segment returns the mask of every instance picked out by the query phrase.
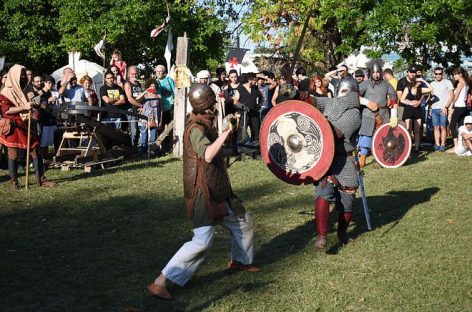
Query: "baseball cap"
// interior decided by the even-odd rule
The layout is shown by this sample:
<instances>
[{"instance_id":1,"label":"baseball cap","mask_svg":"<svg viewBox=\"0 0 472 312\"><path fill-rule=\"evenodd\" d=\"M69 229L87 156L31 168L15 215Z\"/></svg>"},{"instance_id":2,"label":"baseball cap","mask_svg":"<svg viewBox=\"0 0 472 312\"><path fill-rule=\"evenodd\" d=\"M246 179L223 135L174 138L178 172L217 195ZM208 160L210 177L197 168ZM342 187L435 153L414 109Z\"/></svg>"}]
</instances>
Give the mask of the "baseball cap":
<instances>
[{"instance_id":1,"label":"baseball cap","mask_svg":"<svg viewBox=\"0 0 472 312\"><path fill-rule=\"evenodd\" d=\"M464 124L472 124L472 116L468 115L470 116L466 116L464 119Z\"/></svg>"},{"instance_id":2,"label":"baseball cap","mask_svg":"<svg viewBox=\"0 0 472 312\"><path fill-rule=\"evenodd\" d=\"M408 72L413 73L415 73L419 70L416 65L411 65L408 71Z\"/></svg>"},{"instance_id":3,"label":"baseball cap","mask_svg":"<svg viewBox=\"0 0 472 312\"><path fill-rule=\"evenodd\" d=\"M364 72L361 70L359 69L354 72L354 77L362 77L364 76Z\"/></svg>"}]
</instances>

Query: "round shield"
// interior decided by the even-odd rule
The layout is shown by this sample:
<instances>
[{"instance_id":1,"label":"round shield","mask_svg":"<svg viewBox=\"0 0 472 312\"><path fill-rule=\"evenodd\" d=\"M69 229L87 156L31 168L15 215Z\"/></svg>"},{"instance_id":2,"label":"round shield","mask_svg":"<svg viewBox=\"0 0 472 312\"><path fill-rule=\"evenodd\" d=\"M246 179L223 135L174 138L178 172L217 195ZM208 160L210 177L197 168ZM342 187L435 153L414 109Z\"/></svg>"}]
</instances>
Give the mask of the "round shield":
<instances>
[{"instance_id":1,"label":"round shield","mask_svg":"<svg viewBox=\"0 0 472 312\"><path fill-rule=\"evenodd\" d=\"M403 126L399 125L393 128L388 124L384 124L375 131L372 141L372 148L373 156L380 165L385 168L396 168L402 166L410 156L411 148L412 145L411 138L408 132Z\"/></svg>"},{"instance_id":2,"label":"round shield","mask_svg":"<svg viewBox=\"0 0 472 312\"><path fill-rule=\"evenodd\" d=\"M328 170L333 160L334 154L334 139L332 130L329 123L317 109L307 103L296 100L288 100L271 109L264 119L260 131L260 149L264 161L272 172L283 181L293 184L307 184L312 183L322 178Z\"/></svg>"}]
</instances>

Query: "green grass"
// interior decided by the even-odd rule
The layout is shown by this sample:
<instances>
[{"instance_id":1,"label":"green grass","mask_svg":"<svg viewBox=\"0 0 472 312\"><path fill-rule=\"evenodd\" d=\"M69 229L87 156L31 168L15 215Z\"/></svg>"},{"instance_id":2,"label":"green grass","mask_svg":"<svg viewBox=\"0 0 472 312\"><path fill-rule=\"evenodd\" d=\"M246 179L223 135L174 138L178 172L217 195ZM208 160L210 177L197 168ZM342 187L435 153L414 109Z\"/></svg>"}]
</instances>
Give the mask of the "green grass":
<instances>
[{"instance_id":1,"label":"green grass","mask_svg":"<svg viewBox=\"0 0 472 312\"><path fill-rule=\"evenodd\" d=\"M472 311L471 236L472 231L471 178L472 159L436 153L423 155L416 161L394 170L378 169L375 164L367 167L365 180L374 229L367 233L359 199L350 230L357 243L347 246L338 246L335 238L333 214L328 252L315 251L313 247L315 229L312 219L314 186L292 186L276 179L260 161L237 162L230 169L233 186L255 219L255 235L256 261L264 270L260 274L226 272L225 268L230 251L230 237L223 228L219 229L213 246L206 260L185 288L173 286L169 289L175 297L174 302L166 302L147 296L146 285L152 281L181 244L191 238L191 224L185 218L182 185L182 165L180 159L164 158L158 161L129 163L117 169L88 174L80 170L65 172L52 170L46 175L59 181L60 185L53 189L40 189L34 183L28 191L10 192L6 170L0 171L0 311L126 311L132 309L143 311L466 311Z\"/></svg>"}]
</instances>

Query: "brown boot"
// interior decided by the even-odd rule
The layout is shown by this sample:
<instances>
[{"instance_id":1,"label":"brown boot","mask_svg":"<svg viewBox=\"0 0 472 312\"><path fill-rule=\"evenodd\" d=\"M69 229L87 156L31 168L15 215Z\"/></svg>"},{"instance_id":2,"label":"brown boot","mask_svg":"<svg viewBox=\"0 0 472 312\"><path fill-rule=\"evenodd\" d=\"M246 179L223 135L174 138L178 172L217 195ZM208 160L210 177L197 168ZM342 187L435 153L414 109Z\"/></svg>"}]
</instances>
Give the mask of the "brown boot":
<instances>
[{"instance_id":1,"label":"brown boot","mask_svg":"<svg viewBox=\"0 0 472 312\"><path fill-rule=\"evenodd\" d=\"M47 179L43 176L40 177L42 178L38 178L37 182L39 186L44 187L53 187L57 185L57 183L53 181L51 181Z\"/></svg>"},{"instance_id":2,"label":"brown boot","mask_svg":"<svg viewBox=\"0 0 472 312\"><path fill-rule=\"evenodd\" d=\"M318 235L314 245L315 249L323 250L326 249L327 243L327 239L325 235Z\"/></svg>"},{"instance_id":3,"label":"brown boot","mask_svg":"<svg viewBox=\"0 0 472 312\"><path fill-rule=\"evenodd\" d=\"M15 177L15 179L11 179L11 188L14 190L18 190L19 186L18 188L18 181Z\"/></svg>"}]
</instances>

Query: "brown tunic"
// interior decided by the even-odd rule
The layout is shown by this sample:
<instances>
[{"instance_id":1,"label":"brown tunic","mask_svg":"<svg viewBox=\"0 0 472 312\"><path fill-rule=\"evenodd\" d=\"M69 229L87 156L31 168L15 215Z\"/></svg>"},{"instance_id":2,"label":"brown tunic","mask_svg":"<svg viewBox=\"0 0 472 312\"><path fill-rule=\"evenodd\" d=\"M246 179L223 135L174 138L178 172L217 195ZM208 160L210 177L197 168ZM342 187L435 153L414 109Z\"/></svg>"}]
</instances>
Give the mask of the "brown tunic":
<instances>
[{"instance_id":1,"label":"brown tunic","mask_svg":"<svg viewBox=\"0 0 472 312\"><path fill-rule=\"evenodd\" d=\"M225 162L221 152L216 156L211 163L207 163L204 158L204 154L207 146L214 142L218 136L217 132L213 125L213 117L206 115L198 115L192 114L187 123L184 133L183 170L184 194L186 202L187 216L193 220L194 227L198 227L212 224L228 214L227 209L227 202L231 197L232 192Z\"/></svg>"}]
</instances>

